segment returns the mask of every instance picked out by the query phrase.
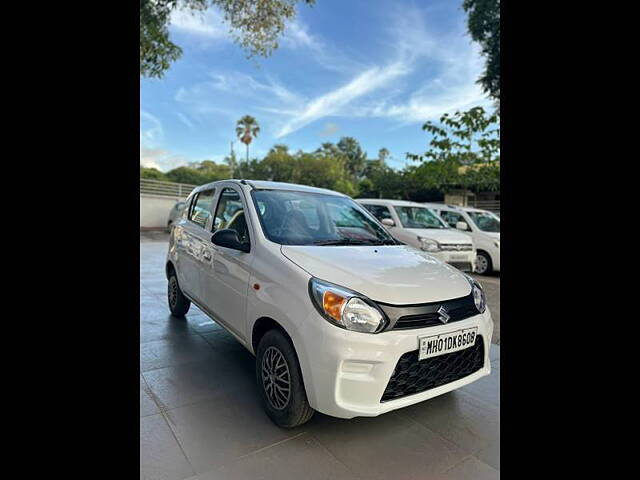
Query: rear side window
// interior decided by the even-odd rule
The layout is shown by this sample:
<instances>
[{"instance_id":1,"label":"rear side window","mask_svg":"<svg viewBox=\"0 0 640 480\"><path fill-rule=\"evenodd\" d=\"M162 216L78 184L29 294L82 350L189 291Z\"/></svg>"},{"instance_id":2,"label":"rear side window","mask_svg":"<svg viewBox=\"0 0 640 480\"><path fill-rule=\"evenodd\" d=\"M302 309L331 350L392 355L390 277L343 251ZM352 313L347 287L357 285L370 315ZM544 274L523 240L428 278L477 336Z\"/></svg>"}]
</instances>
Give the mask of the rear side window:
<instances>
[{"instance_id":1,"label":"rear side window","mask_svg":"<svg viewBox=\"0 0 640 480\"><path fill-rule=\"evenodd\" d=\"M189 213L189 220L190 220L204 228L208 220L211 216L211 208L215 190L207 190L205 191L199 192L194 196Z\"/></svg>"},{"instance_id":2,"label":"rear side window","mask_svg":"<svg viewBox=\"0 0 640 480\"><path fill-rule=\"evenodd\" d=\"M381 205L372 205L364 204L363 206L370 212L379 220L381 221L384 219L392 219L392 217L388 207Z\"/></svg>"}]
</instances>

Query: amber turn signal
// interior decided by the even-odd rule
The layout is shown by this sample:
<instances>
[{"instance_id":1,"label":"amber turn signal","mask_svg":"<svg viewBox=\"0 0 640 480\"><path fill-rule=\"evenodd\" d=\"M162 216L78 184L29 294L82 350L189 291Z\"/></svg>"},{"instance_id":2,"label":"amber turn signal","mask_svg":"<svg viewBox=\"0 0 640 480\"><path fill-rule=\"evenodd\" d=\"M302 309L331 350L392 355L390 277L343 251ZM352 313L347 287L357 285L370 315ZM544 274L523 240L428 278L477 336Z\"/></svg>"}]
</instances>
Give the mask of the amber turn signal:
<instances>
[{"instance_id":1,"label":"amber turn signal","mask_svg":"<svg viewBox=\"0 0 640 480\"><path fill-rule=\"evenodd\" d=\"M325 291L323 295L323 307L326 313L336 320L337 322L341 323L341 318L342 308L347 299L333 292L329 291Z\"/></svg>"}]
</instances>

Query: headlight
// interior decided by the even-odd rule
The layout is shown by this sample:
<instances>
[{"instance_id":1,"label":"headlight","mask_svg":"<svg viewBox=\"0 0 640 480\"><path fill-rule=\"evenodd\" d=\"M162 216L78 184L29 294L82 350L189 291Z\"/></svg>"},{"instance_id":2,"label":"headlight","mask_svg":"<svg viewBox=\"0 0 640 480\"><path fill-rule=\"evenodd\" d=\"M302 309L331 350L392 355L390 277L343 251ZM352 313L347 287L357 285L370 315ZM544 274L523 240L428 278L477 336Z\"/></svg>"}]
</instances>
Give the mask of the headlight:
<instances>
[{"instance_id":1,"label":"headlight","mask_svg":"<svg viewBox=\"0 0 640 480\"><path fill-rule=\"evenodd\" d=\"M418 237L419 242L420 240L421 247L420 247L423 251L432 252L436 252L440 251L440 244L436 241L432 239L422 237Z\"/></svg>"},{"instance_id":2,"label":"headlight","mask_svg":"<svg viewBox=\"0 0 640 480\"><path fill-rule=\"evenodd\" d=\"M486 296L482 288L478 282L474 278L470 276L465 274L465 275L472 287L472 293L475 305L479 313L484 313L486 309Z\"/></svg>"},{"instance_id":3,"label":"headlight","mask_svg":"<svg viewBox=\"0 0 640 480\"><path fill-rule=\"evenodd\" d=\"M368 333L375 333L381 331L386 323L385 317L372 301L358 293L346 288L313 278L309 282L309 289L312 302L320 314L328 321L339 327L354 331Z\"/></svg>"}]
</instances>

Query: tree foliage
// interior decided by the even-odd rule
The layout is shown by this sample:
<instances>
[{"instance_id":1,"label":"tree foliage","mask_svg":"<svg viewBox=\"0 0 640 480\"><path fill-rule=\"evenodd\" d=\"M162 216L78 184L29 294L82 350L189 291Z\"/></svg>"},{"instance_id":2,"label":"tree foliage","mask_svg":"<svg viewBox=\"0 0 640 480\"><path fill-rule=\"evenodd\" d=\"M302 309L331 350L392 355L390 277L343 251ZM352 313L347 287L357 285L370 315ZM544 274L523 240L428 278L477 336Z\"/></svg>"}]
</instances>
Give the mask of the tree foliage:
<instances>
[{"instance_id":1,"label":"tree foliage","mask_svg":"<svg viewBox=\"0 0 640 480\"><path fill-rule=\"evenodd\" d=\"M356 197L390 198L420 201L442 200L443 193L455 189L468 189L476 192L498 190L500 185L500 161L499 114L490 114L478 107L465 112L443 115L438 122L426 122L422 128L431 135L427 151L421 155L407 154L415 163L400 170L389 167L390 152L385 147L379 150L377 158L367 159L358 141L351 137L344 137L336 144L326 142L312 152L297 151L293 153L286 144L275 144L262 159L255 158L243 163L241 173L237 169L238 163L233 152L220 163L207 160L176 168L165 173L156 169L140 167L141 177L199 185L226 178L241 178L296 183L334 190Z\"/></svg>"},{"instance_id":2,"label":"tree foliage","mask_svg":"<svg viewBox=\"0 0 640 480\"><path fill-rule=\"evenodd\" d=\"M224 22L229 26L230 34L235 42L243 48L249 57L258 56L268 57L278 46L278 40L285 28L286 22L292 20L296 13L295 6L301 1L312 6L316 0L140 0L140 76L161 78L173 62L181 56L183 50L171 41L168 28L170 21L171 13L177 9L183 9L195 14L200 14L210 7L215 6L222 12Z\"/></svg>"},{"instance_id":3,"label":"tree foliage","mask_svg":"<svg viewBox=\"0 0 640 480\"><path fill-rule=\"evenodd\" d=\"M352 137L342 137L336 146L339 152L343 154L346 159L346 168L350 175L355 179L357 179L361 177L364 171L366 165L367 155L362 149L358 141Z\"/></svg>"},{"instance_id":4,"label":"tree foliage","mask_svg":"<svg viewBox=\"0 0 640 480\"><path fill-rule=\"evenodd\" d=\"M407 158L422 163L418 166L411 166L406 173L426 189L438 189L463 188L478 191L499 189L500 138L499 113L488 114L482 107L475 107L465 112L457 112L453 115L445 114L441 117L439 123L428 121L421 128L431 134L428 151L420 155L408 153Z\"/></svg>"},{"instance_id":5,"label":"tree foliage","mask_svg":"<svg viewBox=\"0 0 640 480\"><path fill-rule=\"evenodd\" d=\"M468 14L468 30L473 40L480 44L482 53L486 59L485 68L478 82L482 85L484 91L499 103L500 97L500 0L464 0L462 7Z\"/></svg>"}]
</instances>

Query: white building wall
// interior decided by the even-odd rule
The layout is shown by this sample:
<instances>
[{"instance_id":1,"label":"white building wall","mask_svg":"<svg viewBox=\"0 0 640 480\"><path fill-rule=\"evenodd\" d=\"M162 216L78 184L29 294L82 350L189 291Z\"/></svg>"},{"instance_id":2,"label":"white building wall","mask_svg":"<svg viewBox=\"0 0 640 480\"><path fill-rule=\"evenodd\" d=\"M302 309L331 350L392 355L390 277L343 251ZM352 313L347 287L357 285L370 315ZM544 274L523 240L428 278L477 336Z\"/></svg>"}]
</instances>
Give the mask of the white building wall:
<instances>
[{"instance_id":1,"label":"white building wall","mask_svg":"<svg viewBox=\"0 0 640 480\"><path fill-rule=\"evenodd\" d=\"M184 199L176 197L159 196L146 194L140 194L140 228L166 228L169 214L173 206L179 201Z\"/></svg>"}]
</instances>

